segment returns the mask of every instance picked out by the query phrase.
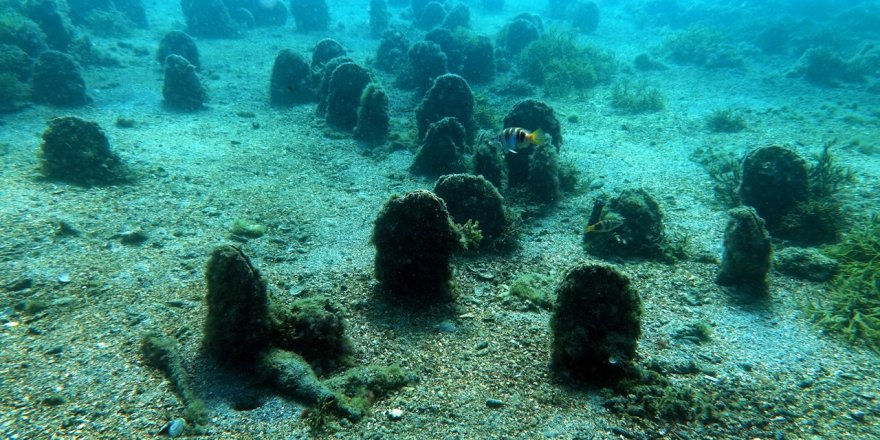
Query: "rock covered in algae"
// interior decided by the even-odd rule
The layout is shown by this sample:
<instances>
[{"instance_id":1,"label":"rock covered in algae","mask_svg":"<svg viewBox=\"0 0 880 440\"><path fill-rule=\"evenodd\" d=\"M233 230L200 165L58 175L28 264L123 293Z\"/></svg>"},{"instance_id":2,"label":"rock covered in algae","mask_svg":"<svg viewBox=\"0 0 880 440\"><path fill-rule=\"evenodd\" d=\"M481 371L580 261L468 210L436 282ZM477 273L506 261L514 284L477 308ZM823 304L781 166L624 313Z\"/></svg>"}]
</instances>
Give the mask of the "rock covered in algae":
<instances>
[{"instance_id":1,"label":"rock covered in algae","mask_svg":"<svg viewBox=\"0 0 880 440\"><path fill-rule=\"evenodd\" d=\"M444 202L428 190L411 191L402 197L394 195L385 205L375 221L372 240L376 248L375 265L375 276L384 288L392 294L413 299L435 300L448 298L450 294L450 281L452 274L450 258L459 245L459 237L452 224Z\"/></svg>"},{"instance_id":2,"label":"rock covered in algae","mask_svg":"<svg viewBox=\"0 0 880 440\"><path fill-rule=\"evenodd\" d=\"M741 206L733 209L728 212L730 216L724 235L724 247L720 269L716 279L717 283L721 285L737 287L746 292L759 295L767 293L767 275L771 266L772 245L763 220L753 208Z\"/></svg>"},{"instance_id":3,"label":"rock covered in algae","mask_svg":"<svg viewBox=\"0 0 880 440\"><path fill-rule=\"evenodd\" d=\"M259 272L241 250L230 245L215 248L208 262L206 270L207 293L206 297L207 309L203 343L208 353L220 363L250 370L254 366L259 355L268 348L270 339L269 301L266 285Z\"/></svg>"},{"instance_id":4,"label":"rock covered in algae","mask_svg":"<svg viewBox=\"0 0 880 440\"><path fill-rule=\"evenodd\" d=\"M632 289L628 278L611 266L581 263L570 269L557 290L557 300L550 323L552 338L552 366L555 371L568 375L575 379L593 383L606 383L622 376L625 367L634 360L641 327L642 304L638 293Z\"/></svg>"}]
</instances>

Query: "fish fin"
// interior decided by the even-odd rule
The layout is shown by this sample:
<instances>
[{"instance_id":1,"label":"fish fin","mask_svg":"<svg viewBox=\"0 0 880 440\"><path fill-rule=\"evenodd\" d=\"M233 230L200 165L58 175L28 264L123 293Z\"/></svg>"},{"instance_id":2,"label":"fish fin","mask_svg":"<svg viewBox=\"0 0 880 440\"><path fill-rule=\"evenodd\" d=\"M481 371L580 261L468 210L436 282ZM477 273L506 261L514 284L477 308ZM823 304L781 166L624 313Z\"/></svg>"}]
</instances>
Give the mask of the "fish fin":
<instances>
[{"instance_id":1,"label":"fish fin","mask_svg":"<svg viewBox=\"0 0 880 440\"><path fill-rule=\"evenodd\" d=\"M531 133L532 143L538 145L539 145L543 144L547 142L547 136L541 129L537 129Z\"/></svg>"},{"instance_id":2,"label":"fish fin","mask_svg":"<svg viewBox=\"0 0 880 440\"><path fill-rule=\"evenodd\" d=\"M517 151L513 149L508 149L507 151L511 154L517 154Z\"/></svg>"}]
</instances>

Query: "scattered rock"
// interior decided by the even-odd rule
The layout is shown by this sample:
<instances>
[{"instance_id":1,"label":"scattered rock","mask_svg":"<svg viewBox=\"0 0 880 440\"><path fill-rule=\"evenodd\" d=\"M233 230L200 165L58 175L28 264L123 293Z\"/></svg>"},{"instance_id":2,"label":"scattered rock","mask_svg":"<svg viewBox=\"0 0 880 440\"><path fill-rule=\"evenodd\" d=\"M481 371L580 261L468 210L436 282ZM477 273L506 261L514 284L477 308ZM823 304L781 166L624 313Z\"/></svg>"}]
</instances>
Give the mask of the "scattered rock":
<instances>
[{"instance_id":1,"label":"scattered rock","mask_svg":"<svg viewBox=\"0 0 880 440\"><path fill-rule=\"evenodd\" d=\"M486 402L486 406L489 408L494 408L492 409L501 408L503 405L503 401L502 401L498 399L488 399Z\"/></svg>"},{"instance_id":2,"label":"scattered rock","mask_svg":"<svg viewBox=\"0 0 880 440\"><path fill-rule=\"evenodd\" d=\"M796 278L819 282L823 282L831 280L837 271L838 263L836 260L826 256L816 249L812 248L798 248L793 247L783 249L775 253L775 266L778 271L782 273Z\"/></svg>"}]
</instances>

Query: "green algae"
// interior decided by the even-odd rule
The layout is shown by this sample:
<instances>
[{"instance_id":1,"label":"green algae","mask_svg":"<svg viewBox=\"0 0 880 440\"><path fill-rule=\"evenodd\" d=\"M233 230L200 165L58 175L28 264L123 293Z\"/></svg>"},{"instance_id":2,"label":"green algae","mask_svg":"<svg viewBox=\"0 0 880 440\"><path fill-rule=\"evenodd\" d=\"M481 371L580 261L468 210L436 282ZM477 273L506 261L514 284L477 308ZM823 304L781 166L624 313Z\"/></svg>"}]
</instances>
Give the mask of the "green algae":
<instances>
[{"instance_id":1,"label":"green algae","mask_svg":"<svg viewBox=\"0 0 880 440\"><path fill-rule=\"evenodd\" d=\"M818 324L830 332L842 336L849 342L866 346L880 354L880 214L874 213L869 222L851 231L841 243L828 247L825 251L829 256L839 261L840 265L826 297L807 302L804 307L808 315Z\"/></svg>"}]
</instances>

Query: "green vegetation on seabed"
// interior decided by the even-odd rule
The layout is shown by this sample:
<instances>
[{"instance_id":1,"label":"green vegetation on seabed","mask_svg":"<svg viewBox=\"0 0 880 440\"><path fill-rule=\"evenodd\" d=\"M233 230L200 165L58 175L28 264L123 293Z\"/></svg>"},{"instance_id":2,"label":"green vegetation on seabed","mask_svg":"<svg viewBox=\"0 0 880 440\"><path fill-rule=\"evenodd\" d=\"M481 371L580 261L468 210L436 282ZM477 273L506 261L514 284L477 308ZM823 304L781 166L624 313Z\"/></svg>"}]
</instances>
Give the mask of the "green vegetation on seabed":
<instances>
[{"instance_id":1,"label":"green vegetation on seabed","mask_svg":"<svg viewBox=\"0 0 880 440\"><path fill-rule=\"evenodd\" d=\"M742 115L732 109L717 109L711 113L706 122L707 127L710 131L718 133L733 133L741 131L746 128L746 121Z\"/></svg>"},{"instance_id":2,"label":"green vegetation on seabed","mask_svg":"<svg viewBox=\"0 0 880 440\"><path fill-rule=\"evenodd\" d=\"M814 302L806 302L805 309L808 315L820 325L832 332L842 334L849 341L855 344L862 343L880 354L880 214L874 213L868 223L850 232L842 242L826 249L826 253L839 261L840 265L827 296Z\"/></svg>"},{"instance_id":3,"label":"green vegetation on seabed","mask_svg":"<svg viewBox=\"0 0 880 440\"><path fill-rule=\"evenodd\" d=\"M549 96L562 97L574 92L582 92L611 79L616 69L616 63L613 54L591 46L581 46L576 43L576 35L570 32L552 31L526 46L520 57L523 76L535 85L543 85L545 93Z\"/></svg>"},{"instance_id":4,"label":"green vegetation on seabed","mask_svg":"<svg viewBox=\"0 0 880 440\"><path fill-rule=\"evenodd\" d=\"M664 98L662 94L659 90L641 82L632 83L628 82L624 82L616 85L612 91L611 100L611 105L620 110L630 113L640 113L660 111L664 108Z\"/></svg>"}]
</instances>

